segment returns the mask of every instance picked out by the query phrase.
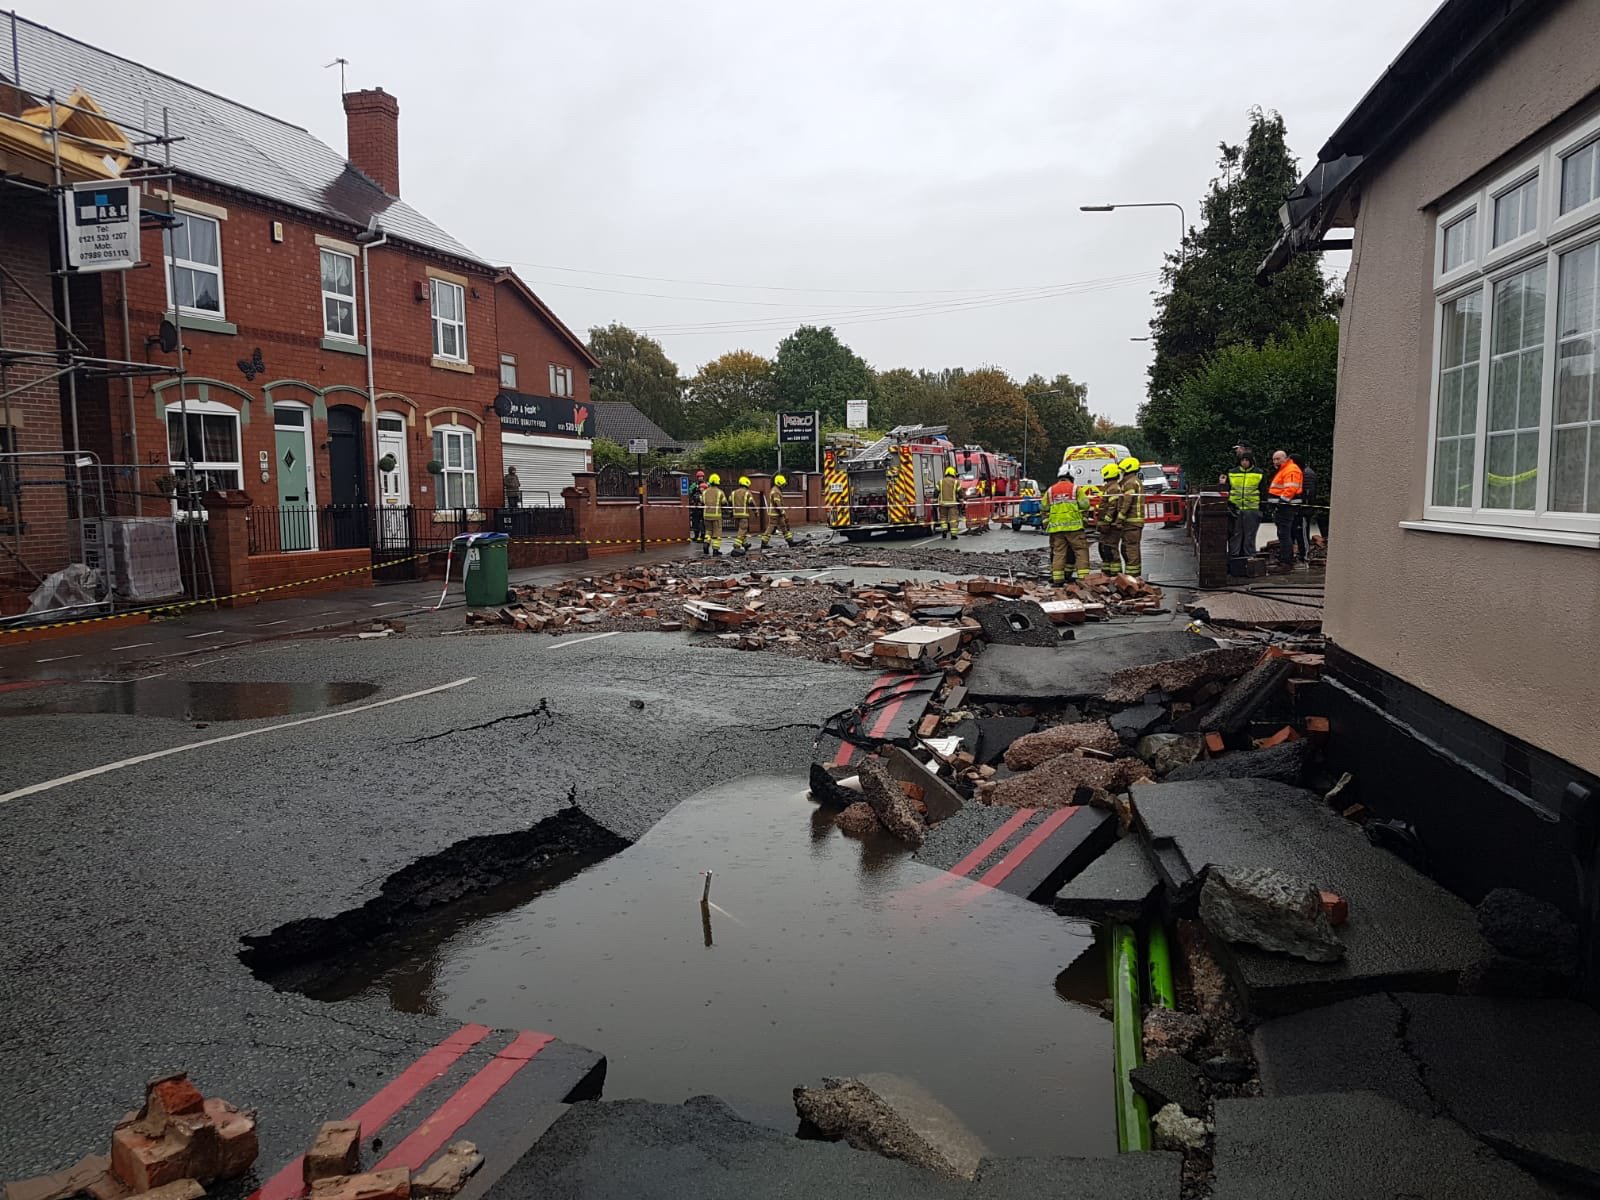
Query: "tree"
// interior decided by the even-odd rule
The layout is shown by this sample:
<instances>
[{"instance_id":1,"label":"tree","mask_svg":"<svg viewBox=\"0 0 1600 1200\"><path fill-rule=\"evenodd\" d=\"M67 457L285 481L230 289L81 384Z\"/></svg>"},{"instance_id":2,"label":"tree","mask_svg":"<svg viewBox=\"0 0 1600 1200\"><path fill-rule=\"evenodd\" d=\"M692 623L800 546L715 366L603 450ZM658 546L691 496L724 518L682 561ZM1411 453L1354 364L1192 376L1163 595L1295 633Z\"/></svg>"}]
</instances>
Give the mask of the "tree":
<instances>
[{"instance_id":1,"label":"tree","mask_svg":"<svg viewBox=\"0 0 1600 1200\"><path fill-rule=\"evenodd\" d=\"M1217 351L1233 346L1260 347L1270 338L1332 311L1328 287L1316 258L1301 255L1263 287L1255 283L1256 270L1281 232L1278 210L1297 181L1296 165L1288 150L1285 125L1279 113L1251 109L1251 124L1244 146L1221 144L1217 176L1202 204L1201 226L1186 233L1181 255L1169 255L1162 275L1167 291L1158 297L1151 326L1155 356L1150 367L1147 400L1137 416L1154 449L1166 455L1172 447L1175 397L1182 382Z\"/></svg>"},{"instance_id":2,"label":"tree","mask_svg":"<svg viewBox=\"0 0 1600 1200\"><path fill-rule=\"evenodd\" d=\"M777 404L773 375L773 362L746 350L735 350L705 364L688 383L684 403L684 419L687 435L705 437L735 425L749 414L775 411Z\"/></svg>"},{"instance_id":3,"label":"tree","mask_svg":"<svg viewBox=\"0 0 1600 1200\"><path fill-rule=\"evenodd\" d=\"M820 409L824 422L845 423L848 400L868 398L872 383L871 371L865 362L838 339L833 330L827 327L801 326L779 344L774 365L774 383L781 407L794 410Z\"/></svg>"},{"instance_id":4,"label":"tree","mask_svg":"<svg viewBox=\"0 0 1600 1200\"><path fill-rule=\"evenodd\" d=\"M1025 402L1023 390L1002 370L990 367L963 374L954 381L952 391L957 406L966 416L973 434L984 449L1020 455L1023 448L1025 421L1032 455L1032 447L1044 445L1045 432L1037 413Z\"/></svg>"},{"instance_id":5,"label":"tree","mask_svg":"<svg viewBox=\"0 0 1600 1200\"><path fill-rule=\"evenodd\" d=\"M618 322L608 326L590 328L589 349L602 365L591 372L591 392L594 400L622 400L632 403L651 420L673 436L685 436L681 381L676 365L670 360L659 342Z\"/></svg>"},{"instance_id":6,"label":"tree","mask_svg":"<svg viewBox=\"0 0 1600 1200\"><path fill-rule=\"evenodd\" d=\"M1339 330L1337 321L1325 316L1271 339L1261 347L1233 346L1220 351L1178 386L1173 402L1173 443L1192 483L1206 485L1233 462L1231 447L1242 440L1256 449L1258 467L1270 474L1267 457L1274 448L1301 453L1326 481L1331 478Z\"/></svg>"},{"instance_id":7,"label":"tree","mask_svg":"<svg viewBox=\"0 0 1600 1200\"><path fill-rule=\"evenodd\" d=\"M1038 374L1032 375L1021 385L1045 433L1042 443L1029 446L1029 467L1034 476L1052 476L1067 447L1088 441L1092 435L1093 421L1087 406L1087 385L1075 382L1069 375L1062 373L1049 380Z\"/></svg>"},{"instance_id":8,"label":"tree","mask_svg":"<svg viewBox=\"0 0 1600 1200\"><path fill-rule=\"evenodd\" d=\"M875 374L869 402L869 420L875 428L888 429L902 425L944 425L957 443L965 440L968 427L966 415L958 410L950 382L963 373L958 369L937 372L896 368Z\"/></svg>"}]
</instances>

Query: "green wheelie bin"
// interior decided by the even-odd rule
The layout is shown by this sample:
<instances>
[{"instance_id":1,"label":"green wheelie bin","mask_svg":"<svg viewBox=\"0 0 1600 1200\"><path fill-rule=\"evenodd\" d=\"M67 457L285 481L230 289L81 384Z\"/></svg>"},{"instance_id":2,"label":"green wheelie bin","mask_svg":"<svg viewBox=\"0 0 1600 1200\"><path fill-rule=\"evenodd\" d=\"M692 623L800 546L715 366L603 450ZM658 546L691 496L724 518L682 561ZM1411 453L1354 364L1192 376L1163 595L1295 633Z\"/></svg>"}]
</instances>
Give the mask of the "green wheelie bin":
<instances>
[{"instance_id":1,"label":"green wheelie bin","mask_svg":"<svg viewBox=\"0 0 1600 1200\"><path fill-rule=\"evenodd\" d=\"M502 533L478 533L461 535L454 539L464 557L464 586L466 602L471 607L495 607L506 603L508 596L508 569L509 535Z\"/></svg>"}]
</instances>

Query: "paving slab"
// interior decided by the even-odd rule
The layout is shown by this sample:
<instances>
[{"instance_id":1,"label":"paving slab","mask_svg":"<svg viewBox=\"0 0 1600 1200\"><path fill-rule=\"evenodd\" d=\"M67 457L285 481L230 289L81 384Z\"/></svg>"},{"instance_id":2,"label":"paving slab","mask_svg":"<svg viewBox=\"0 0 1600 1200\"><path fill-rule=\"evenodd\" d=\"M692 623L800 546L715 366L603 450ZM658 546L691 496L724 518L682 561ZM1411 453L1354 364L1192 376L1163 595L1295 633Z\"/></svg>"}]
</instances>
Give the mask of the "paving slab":
<instances>
[{"instance_id":1,"label":"paving slab","mask_svg":"<svg viewBox=\"0 0 1600 1200\"><path fill-rule=\"evenodd\" d=\"M1219 945L1219 958L1255 1015L1275 1015L1362 994L1388 990L1456 991L1463 973L1493 952L1478 930L1474 911L1457 897L1390 854L1370 844L1357 826L1340 818L1308 791L1272 781L1248 779L1139 785L1132 791L1141 835L1172 904L1193 900L1208 866L1279 869L1348 898L1350 920L1338 930L1347 949L1344 959L1323 965L1238 945Z\"/></svg>"},{"instance_id":2,"label":"paving slab","mask_svg":"<svg viewBox=\"0 0 1600 1200\"><path fill-rule=\"evenodd\" d=\"M966 680L970 695L975 700L1013 701L1078 700L1097 696L1109 686L1111 674L1123 668L1174 659L1215 647L1209 639L1181 631L1161 630L1084 639L1057 648L992 645L986 648Z\"/></svg>"},{"instance_id":3,"label":"paving slab","mask_svg":"<svg viewBox=\"0 0 1600 1200\"><path fill-rule=\"evenodd\" d=\"M1253 1036L1264 1091L1271 1096L1361 1090L1381 1094L1427 1116L1449 1116L1535 1170L1600 1187L1600 1041L1600 1013L1574 1001L1400 993L1366 997L1262 1023Z\"/></svg>"},{"instance_id":4,"label":"paving slab","mask_svg":"<svg viewBox=\"0 0 1600 1200\"><path fill-rule=\"evenodd\" d=\"M1137 921L1147 912L1161 886L1161 882L1136 837L1124 837L1114 843L1097 859L1059 889L1054 904L1055 910L1062 916L1095 922L1130 923Z\"/></svg>"},{"instance_id":5,"label":"paving slab","mask_svg":"<svg viewBox=\"0 0 1600 1200\"><path fill-rule=\"evenodd\" d=\"M1423 1116L1387 1097L1359 1092L1218 1101L1215 1108L1214 1179L1211 1200L1353 1200L1357 1198L1412 1198L1432 1200L1535 1200L1550 1195L1533 1176L1504 1161L1450 1119Z\"/></svg>"},{"instance_id":6,"label":"paving slab","mask_svg":"<svg viewBox=\"0 0 1600 1200\"><path fill-rule=\"evenodd\" d=\"M974 1182L953 1180L837 1143L803 1140L745 1121L715 1097L698 1097L678 1106L628 1100L576 1105L561 1117L517 1165L485 1193L489 1200L664 1200L747 1200L754 1196L796 1200L835 1200L843 1196L870 1196L884 1200L992 1200L1054 1195L1093 1196L1100 1200L1178 1200L1181 1162L1175 1155L1125 1155L1095 1159L1050 1158L985 1160Z\"/></svg>"}]
</instances>

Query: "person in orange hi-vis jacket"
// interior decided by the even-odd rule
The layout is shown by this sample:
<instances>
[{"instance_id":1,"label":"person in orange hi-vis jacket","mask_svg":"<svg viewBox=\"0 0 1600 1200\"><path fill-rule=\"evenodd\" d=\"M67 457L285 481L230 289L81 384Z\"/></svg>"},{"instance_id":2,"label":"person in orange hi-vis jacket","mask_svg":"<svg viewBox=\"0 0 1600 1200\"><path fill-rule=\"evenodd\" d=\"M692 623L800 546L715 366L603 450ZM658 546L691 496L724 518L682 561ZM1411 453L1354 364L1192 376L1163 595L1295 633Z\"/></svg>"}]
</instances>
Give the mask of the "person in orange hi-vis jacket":
<instances>
[{"instance_id":1,"label":"person in orange hi-vis jacket","mask_svg":"<svg viewBox=\"0 0 1600 1200\"><path fill-rule=\"evenodd\" d=\"M1268 502L1273 512L1278 537L1277 562L1268 567L1269 572L1275 574L1289 573L1294 570L1293 547L1294 530L1302 515L1303 472L1284 449L1273 451L1272 462L1275 472L1268 490Z\"/></svg>"}]
</instances>

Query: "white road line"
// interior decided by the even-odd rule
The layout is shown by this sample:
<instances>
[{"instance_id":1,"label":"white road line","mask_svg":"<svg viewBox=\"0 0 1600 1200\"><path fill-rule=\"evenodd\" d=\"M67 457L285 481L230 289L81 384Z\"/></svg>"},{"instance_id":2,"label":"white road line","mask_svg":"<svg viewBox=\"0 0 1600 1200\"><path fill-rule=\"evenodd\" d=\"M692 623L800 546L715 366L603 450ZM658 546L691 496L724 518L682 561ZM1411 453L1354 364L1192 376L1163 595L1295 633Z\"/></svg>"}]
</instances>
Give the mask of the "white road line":
<instances>
[{"instance_id":1,"label":"white road line","mask_svg":"<svg viewBox=\"0 0 1600 1200\"><path fill-rule=\"evenodd\" d=\"M379 607L395 605L404 603L400 601L386 601L382 602L376 602L370 605L370 607Z\"/></svg>"},{"instance_id":2,"label":"white road line","mask_svg":"<svg viewBox=\"0 0 1600 1200\"><path fill-rule=\"evenodd\" d=\"M154 645L154 642L145 642L112 647L112 651L124 651L138 648L142 648Z\"/></svg>"},{"instance_id":3,"label":"white road line","mask_svg":"<svg viewBox=\"0 0 1600 1200\"><path fill-rule=\"evenodd\" d=\"M351 715L458 688L474 681L475 677L466 677L451 682L343 710L315 715L261 728L244 731L180 745L120 760L0 794L0 803L4 803L135 765L186 752L281 730Z\"/></svg>"},{"instance_id":4,"label":"white road line","mask_svg":"<svg viewBox=\"0 0 1600 1200\"><path fill-rule=\"evenodd\" d=\"M71 660L83 656L80 654L71 654L73 655L60 656L38 659L35 663L42 664Z\"/></svg>"},{"instance_id":5,"label":"white road line","mask_svg":"<svg viewBox=\"0 0 1600 1200\"><path fill-rule=\"evenodd\" d=\"M555 640L549 649L557 649L612 636L623 631L610 631L576 638L560 638Z\"/></svg>"},{"instance_id":6,"label":"white road line","mask_svg":"<svg viewBox=\"0 0 1600 1200\"><path fill-rule=\"evenodd\" d=\"M907 549L915 549L924 547L932 544L937 541L945 540L937 537L930 537L930 538L912 545Z\"/></svg>"},{"instance_id":7,"label":"white road line","mask_svg":"<svg viewBox=\"0 0 1600 1200\"><path fill-rule=\"evenodd\" d=\"M257 624L255 628L266 628L287 623L288 618Z\"/></svg>"},{"instance_id":8,"label":"white road line","mask_svg":"<svg viewBox=\"0 0 1600 1200\"><path fill-rule=\"evenodd\" d=\"M209 631L189 635L185 635L188 640L223 635L228 631L221 629L217 630Z\"/></svg>"}]
</instances>

